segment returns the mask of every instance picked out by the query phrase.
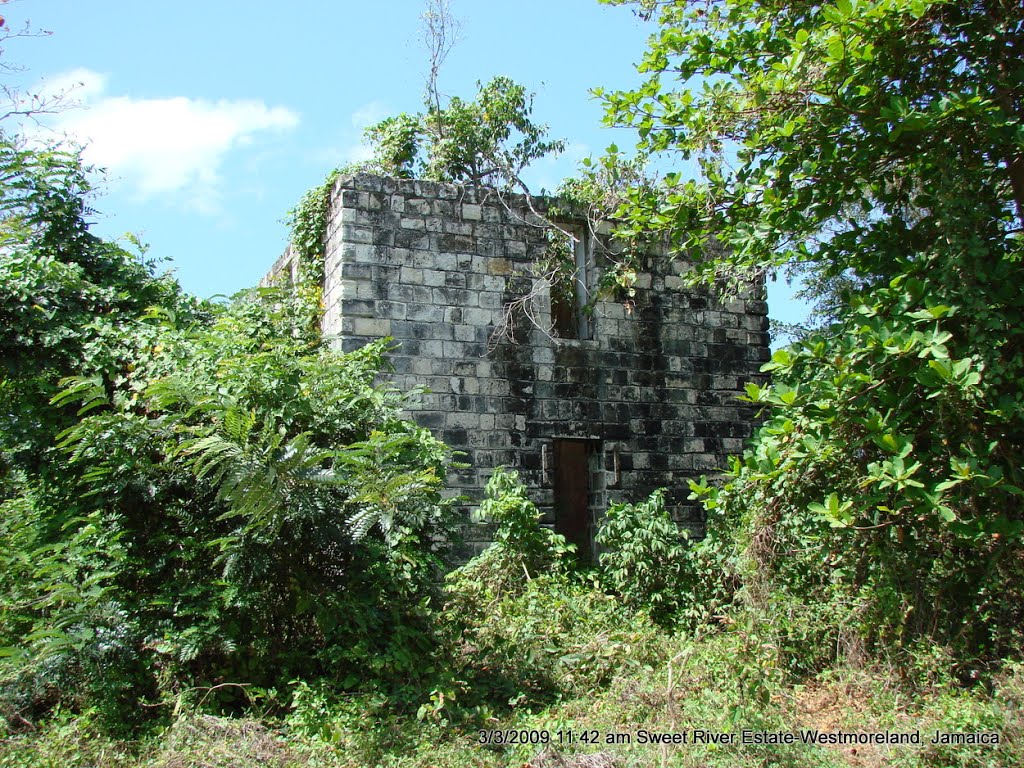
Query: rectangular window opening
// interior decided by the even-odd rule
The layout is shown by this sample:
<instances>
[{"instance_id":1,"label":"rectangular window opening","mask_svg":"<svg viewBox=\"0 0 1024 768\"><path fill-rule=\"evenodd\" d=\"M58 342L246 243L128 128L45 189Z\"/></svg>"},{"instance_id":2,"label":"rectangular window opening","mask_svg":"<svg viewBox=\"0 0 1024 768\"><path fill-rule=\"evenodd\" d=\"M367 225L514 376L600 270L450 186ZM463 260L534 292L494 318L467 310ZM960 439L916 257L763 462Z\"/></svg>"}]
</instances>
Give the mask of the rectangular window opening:
<instances>
[{"instance_id":1,"label":"rectangular window opening","mask_svg":"<svg viewBox=\"0 0 1024 768\"><path fill-rule=\"evenodd\" d=\"M564 339L588 340L593 338L593 322L590 314L591 290L595 268L595 238L588 226L572 227L572 239L559 249L556 245L555 257L551 272L551 283L550 290L552 329L557 336Z\"/></svg>"}]
</instances>

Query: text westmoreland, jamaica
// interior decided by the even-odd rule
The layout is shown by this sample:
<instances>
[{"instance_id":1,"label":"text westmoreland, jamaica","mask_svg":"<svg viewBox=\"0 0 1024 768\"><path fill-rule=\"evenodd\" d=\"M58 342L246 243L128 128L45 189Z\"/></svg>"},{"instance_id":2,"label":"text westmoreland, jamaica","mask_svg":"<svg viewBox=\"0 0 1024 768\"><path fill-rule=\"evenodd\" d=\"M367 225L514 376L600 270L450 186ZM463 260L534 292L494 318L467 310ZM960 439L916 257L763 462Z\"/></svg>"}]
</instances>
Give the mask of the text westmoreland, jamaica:
<instances>
[{"instance_id":1,"label":"text westmoreland, jamaica","mask_svg":"<svg viewBox=\"0 0 1024 768\"><path fill-rule=\"evenodd\" d=\"M662 744L719 745L780 745L807 744L827 746L876 744L883 745L920 745L925 744L968 745L975 744L1000 745L1000 734L994 731L966 732L935 731L922 735L921 731L880 731L874 732L801 730L796 732L743 730L736 732L720 732L698 729L679 732L663 732L640 730L635 733L636 743Z\"/></svg>"}]
</instances>

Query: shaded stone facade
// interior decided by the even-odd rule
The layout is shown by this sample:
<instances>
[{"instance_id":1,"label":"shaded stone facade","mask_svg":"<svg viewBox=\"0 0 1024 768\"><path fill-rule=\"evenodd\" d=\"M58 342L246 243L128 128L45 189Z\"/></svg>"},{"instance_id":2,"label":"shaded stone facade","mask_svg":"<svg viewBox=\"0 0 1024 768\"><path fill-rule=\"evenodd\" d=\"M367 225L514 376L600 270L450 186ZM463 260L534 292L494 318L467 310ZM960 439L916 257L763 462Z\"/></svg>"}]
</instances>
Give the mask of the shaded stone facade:
<instances>
[{"instance_id":1,"label":"shaded stone facade","mask_svg":"<svg viewBox=\"0 0 1024 768\"><path fill-rule=\"evenodd\" d=\"M720 469L751 432L754 412L736 399L768 357L767 308L761 285L752 287L746 297L726 303L682 287L680 264L652 258L648 271L640 274L632 301L599 301L582 313L599 262L600 237L579 228L577 302L566 339L552 333L552 304L546 284L532 277L531 266L549 246L544 226L523 199L482 188L360 175L341 178L332 191L326 249L324 331L347 351L382 335L395 338L393 384L404 391L426 386L410 415L463 454L468 467L452 471L448 485L475 501L495 466L517 469L551 524L589 551L593 525L611 500L636 500L658 487L666 487L679 522L700 527L698 511L686 504L688 478ZM509 304L532 292L526 313L505 314ZM471 529L470 538L479 546L486 538L486 529ZM275 266L276 273L292 268L288 253ZM505 335L496 338L494 329L510 319Z\"/></svg>"}]
</instances>

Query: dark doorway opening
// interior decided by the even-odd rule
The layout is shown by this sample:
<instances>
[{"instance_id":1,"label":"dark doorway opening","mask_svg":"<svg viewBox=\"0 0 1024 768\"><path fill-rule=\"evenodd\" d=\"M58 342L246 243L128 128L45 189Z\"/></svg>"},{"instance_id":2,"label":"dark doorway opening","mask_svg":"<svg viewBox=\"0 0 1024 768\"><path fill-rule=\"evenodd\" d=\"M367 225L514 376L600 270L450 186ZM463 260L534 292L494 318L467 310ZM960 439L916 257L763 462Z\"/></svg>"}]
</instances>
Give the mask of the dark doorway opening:
<instances>
[{"instance_id":1,"label":"dark doorway opening","mask_svg":"<svg viewBox=\"0 0 1024 768\"><path fill-rule=\"evenodd\" d=\"M593 556L593 529L590 508L591 475L590 458L597 446L597 441L581 439L554 439L554 486L555 530L566 538L568 542L576 545L578 558L584 563L589 563Z\"/></svg>"}]
</instances>

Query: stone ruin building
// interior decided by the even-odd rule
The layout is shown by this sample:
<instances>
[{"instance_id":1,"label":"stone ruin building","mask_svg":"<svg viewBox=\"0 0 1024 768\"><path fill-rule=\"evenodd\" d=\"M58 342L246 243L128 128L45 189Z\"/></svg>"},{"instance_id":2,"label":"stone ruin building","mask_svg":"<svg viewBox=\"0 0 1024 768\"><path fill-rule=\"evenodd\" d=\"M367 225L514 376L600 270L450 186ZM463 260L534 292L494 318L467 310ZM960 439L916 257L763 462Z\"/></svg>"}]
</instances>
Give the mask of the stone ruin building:
<instances>
[{"instance_id":1,"label":"stone ruin building","mask_svg":"<svg viewBox=\"0 0 1024 768\"><path fill-rule=\"evenodd\" d=\"M606 238L582 221L559 221L560 226L577 237L569 256L577 266L568 295L552 299L548 282L534 278L531 266L549 249L548 229L536 214L547 201L501 194L490 188L360 175L341 177L331 192L326 248L323 331L347 351L384 335L397 341L390 381L403 392L426 386L409 415L462 454L467 467L451 471L448 483L453 490L476 502L495 466L517 470L549 523L586 553L592 553L594 527L610 501L641 499L663 486L678 522L701 530L700 509L687 504L687 479L725 467L727 456L740 452L756 418L753 409L737 400L747 382L760 379L759 368L768 357L767 308L762 285L752 286L744 297L722 304L707 292L682 289L682 264L652 256L631 300L591 300ZM470 526L466 537L474 550L486 543L488 529ZM296 269L290 251L275 263L270 276ZM518 302L522 312L507 311Z\"/></svg>"}]
</instances>

